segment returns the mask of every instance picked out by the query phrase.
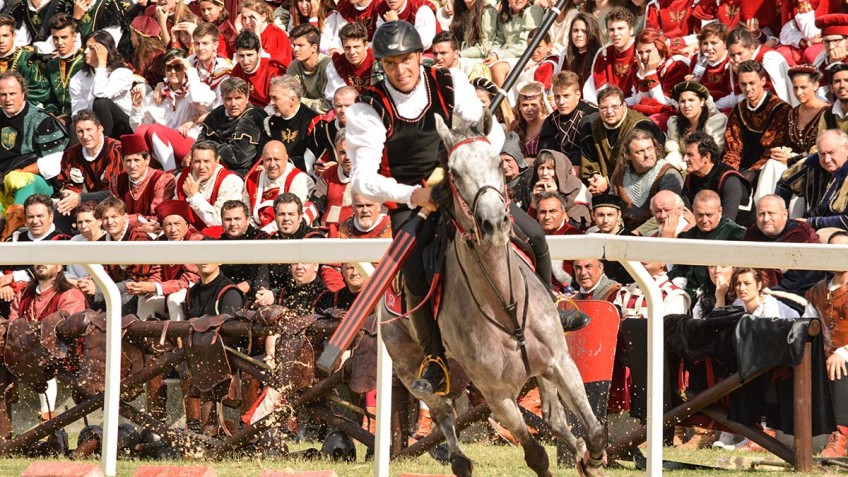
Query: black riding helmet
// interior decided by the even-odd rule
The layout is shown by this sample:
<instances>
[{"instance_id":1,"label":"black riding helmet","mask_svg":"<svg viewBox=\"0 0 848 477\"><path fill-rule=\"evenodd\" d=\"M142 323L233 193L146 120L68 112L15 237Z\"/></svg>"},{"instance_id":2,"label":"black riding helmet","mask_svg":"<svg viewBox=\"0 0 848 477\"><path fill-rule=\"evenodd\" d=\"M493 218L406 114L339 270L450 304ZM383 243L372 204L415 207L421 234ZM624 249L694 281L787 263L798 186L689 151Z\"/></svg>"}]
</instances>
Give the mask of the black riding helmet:
<instances>
[{"instance_id":1,"label":"black riding helmet","mask_svg":"<svg viewBox=\"0 0 848 477\"><path fill-rule=\"evenodd\" d=\"M372 49L375 58L379 59L396 55L401 55L417 51L423 51L423 45L419 34L415 28L411 23L401 20L385 22L378 28L374 34L372 42Z\"/></svg>"}]
</instances>

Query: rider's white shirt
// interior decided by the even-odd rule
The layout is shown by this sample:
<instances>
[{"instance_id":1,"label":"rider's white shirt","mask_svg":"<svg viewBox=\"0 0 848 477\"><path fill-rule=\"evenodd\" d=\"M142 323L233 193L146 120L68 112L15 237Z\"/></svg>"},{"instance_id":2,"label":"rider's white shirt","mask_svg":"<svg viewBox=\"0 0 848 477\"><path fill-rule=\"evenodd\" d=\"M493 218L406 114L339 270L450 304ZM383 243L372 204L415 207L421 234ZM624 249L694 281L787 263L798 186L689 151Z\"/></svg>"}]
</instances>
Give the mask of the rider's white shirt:
<instances>
[{"instance_id":1,"label":"rider's white shirt","mask_svg":"<svg viewBox=\"0 0 848 477\"><path fill-rule=\"evenodd\" d=\"M379 170L387 131L376 111L370 106L363 103L356 103L346 110L347 124L346 138L347 144L347 151L352 161L351 184L354 191L381 201L392 201L413 206L410 202L412 191L418 187L398 183L395 179L380 175ZM467 77L461 70L451 68L454 90L454 118L469 123L477 122L482 116L483 107ZM386 81L390 97L402 118L417 118L428 105L428 96L424 82L424 70L421 66L419 83L410 93L406 94L396 90ZM501 127L493 127L488 136L495 153L499 154L504 142L504 133Z\"/></svg>"}]
</instances>

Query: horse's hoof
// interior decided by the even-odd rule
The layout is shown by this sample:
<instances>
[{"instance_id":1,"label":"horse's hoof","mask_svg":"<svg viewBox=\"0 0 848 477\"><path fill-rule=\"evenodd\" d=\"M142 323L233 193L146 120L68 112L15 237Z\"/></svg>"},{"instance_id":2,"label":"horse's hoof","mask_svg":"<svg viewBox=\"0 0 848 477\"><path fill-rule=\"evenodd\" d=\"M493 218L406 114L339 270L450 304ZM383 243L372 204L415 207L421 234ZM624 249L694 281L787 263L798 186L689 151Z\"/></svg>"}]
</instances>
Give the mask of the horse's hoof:
<instances>
[{"instance_id":1,"label":"horse's hoof","mask_svg":"<svg viewBox=\"0 0 848 477\"><path fill-rule=\"evenodd\" d=\"M447 444L441 444L434 447L428 451L429 455L438 462L443 465L448 465L450 462L450 451Z\"/></svg>"},{"instance_id":2,"label":"horse's hoof","mask_svg":"<svg viewBox=\"0 0 848 477\"><path fill-rule=\"evenodd\" d=\"M456 477L471 477L473 472L473 464L470 459L460 452L457 452L450 456L451 470Z\"/></svg>"},{"instance_id":3,"label":"horse's hoof","mask_svg":"<svg viewBox=\"0 0 848 477\"><path fill-rule=\"evenodd\" d=\"M600 458L592 458L589 452L587 451L582 455L584 456L576 458L576 468L580 477L600 477L607 476L602 467L607 464L607 457L605 451Z\"/></svg>"}]
</instances>

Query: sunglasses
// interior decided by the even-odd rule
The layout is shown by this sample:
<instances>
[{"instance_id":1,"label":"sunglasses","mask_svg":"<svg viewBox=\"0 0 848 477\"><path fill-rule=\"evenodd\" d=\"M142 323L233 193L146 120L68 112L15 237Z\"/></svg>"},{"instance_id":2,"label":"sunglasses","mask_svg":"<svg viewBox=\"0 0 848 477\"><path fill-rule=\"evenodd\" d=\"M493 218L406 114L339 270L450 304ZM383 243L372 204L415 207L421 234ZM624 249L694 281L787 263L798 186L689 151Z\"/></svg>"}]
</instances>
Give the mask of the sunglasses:
<instances>
[{"instance_id":1,"label":"sunglasses","mask_svg":"<svg viewBox=\"0 0 848 477\"><path fill-rule=\"evenodd\" d=\"M173 64L169 64L165 65L165 72L170 71L179 72L177 73L184 71L184 65L181 63L171 63Z\"/></svg>"}]
</instances>

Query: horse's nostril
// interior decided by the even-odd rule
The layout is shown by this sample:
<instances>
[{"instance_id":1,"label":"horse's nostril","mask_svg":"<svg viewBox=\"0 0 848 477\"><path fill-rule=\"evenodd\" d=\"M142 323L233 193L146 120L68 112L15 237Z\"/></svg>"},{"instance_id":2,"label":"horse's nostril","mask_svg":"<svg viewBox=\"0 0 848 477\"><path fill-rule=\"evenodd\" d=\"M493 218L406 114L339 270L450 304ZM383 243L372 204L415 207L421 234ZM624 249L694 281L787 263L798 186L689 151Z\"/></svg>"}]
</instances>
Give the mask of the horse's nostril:
<instances>
[{"instance_id":1,"label":"horse's nostril","mask_svg":"<svg viewBox=\"0 0 848 477\"><path fill-rule=\"evenodd\" d=\"M484 234L490 235L494 232L494 228L490 220L484 220L482 223L482 227Z\"/></svg>"}]
</instances>

